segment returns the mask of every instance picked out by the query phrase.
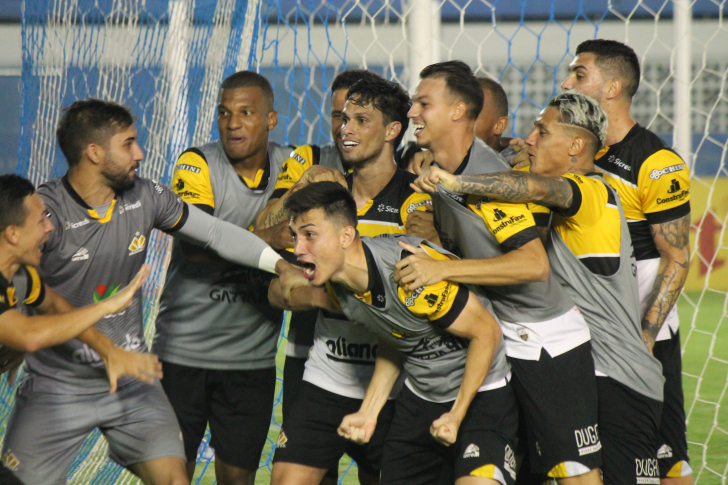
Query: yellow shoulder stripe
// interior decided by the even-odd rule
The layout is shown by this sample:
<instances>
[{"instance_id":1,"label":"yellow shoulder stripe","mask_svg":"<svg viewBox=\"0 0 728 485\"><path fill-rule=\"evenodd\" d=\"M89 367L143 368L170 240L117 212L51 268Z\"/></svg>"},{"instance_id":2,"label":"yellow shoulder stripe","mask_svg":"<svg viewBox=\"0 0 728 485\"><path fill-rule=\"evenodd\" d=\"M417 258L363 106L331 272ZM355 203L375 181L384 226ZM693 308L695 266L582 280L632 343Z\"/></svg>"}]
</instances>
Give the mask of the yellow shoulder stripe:
<instances>
[{"instance_id":1,"label":"yellow shoulder stripe","mask_svg":"<svg viewBox=\"0 0 728 485\"><path fill-rule=\"evenodd\" d=\"M193 152L185 152L178 159L176 163L172 181L172 191L180 197L183 201L193 204L207 205L214 208L214 195L212 189L208 164L201 156Z\"/></svg>"},{"instance_id":2,"label":"yellow shoulder stripe","mask_svg":"<svg viewBox=\"0 0 728 485\"><path fill-rule=\"evenodd\" d=\"M31 290L29 296L25 299L24 304L30 304L35 303L39 297L41 293L42 287L42 283L38 273L36 269L26 265L26 269L30 275L31 281Z\"/></svg>"}]
</instances>

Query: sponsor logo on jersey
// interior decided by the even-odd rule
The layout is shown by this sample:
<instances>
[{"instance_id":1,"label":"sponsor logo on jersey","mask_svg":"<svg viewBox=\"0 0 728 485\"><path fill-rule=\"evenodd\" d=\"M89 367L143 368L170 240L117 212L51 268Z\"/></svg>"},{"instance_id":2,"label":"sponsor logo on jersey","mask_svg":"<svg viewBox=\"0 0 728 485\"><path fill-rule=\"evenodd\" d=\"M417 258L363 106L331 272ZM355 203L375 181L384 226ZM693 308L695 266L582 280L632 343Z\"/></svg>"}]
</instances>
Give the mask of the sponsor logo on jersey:
<instances>
[{"instance_id":1,"label":"sponsor logo on jersey","mask_svg":"<svg viewBox=\"0 0 728 485\"><path fill-rule=\"evenodd\" d=\"M407 355L420 360L431 360L449 353L466 349L468 345L468 341L450 334L444 334L433 337L429 337L421 338L419 341Z\"/></svg>"},{"instance_id":2,"label":"sponsor logo on jersey","mask_svg":"<svg viewBox=\"0 0 728 485\"><path fill-rule=\"evenodd\" d=\"M659 485L660 482L658 461L656 458L642 459L636 458L635 461L636 471L635 469L636 477L636 484L650 484Z\"/></svg>"},{"instance_id":3,"label":"sponsor logo on jersey","mask_svg":"<svg viewBox=\"0 0 728 485\"><path fill-rule=\"evenodd\" d=\"M405 297L405 304L408 308L415 305L415 301L420 294L421 294L424 289L424 287L420 287L412 291L412 292L409 297Z\"/></svg>"},{"instance_id":4,"label":"sponsor logo on jersey","mask_svg":"<svg viewBox=\"0 0 728 485\"><path fill-rule=\"evenodd\" d=\"M188 171L197 174L201 173L201 169L187 164L179 164L176 169Z\"/></svg>"},{"instance_id":5,"label":"sponsor logo on jersey","mask_svg":"<svg viewBox=\"0 0 728 485\"><path fill-rule=\"evenodd\" d=\"M181 179L180 178L174 187L178 192L178 193L184 190L185 186L185 184L183 180Z\"/></svg>"},{"instance_id":6,"label":"sponsor logo on jersey","mask_svg":"<svg viewBox=\"0 0 728 485\"><path fill-rule=\"evenodd\" d=\"M479 452L479 448L476 444L471 444L466 447L466 448L463 455L463 458L476 458L480 456Z\"/></svg>"},{"instance_id":7,"label":"sponsor logo on jersey","mask_svg":"<svg viewBox=\"0 0 728 485\"><path fill-rule=\"evenodd\" d=\"M134 210L142 207L142 204L140 200L132 204L126 204L122 207L119 210L119 214L123 214L124 212Z\"/></svg>"},{"instance_id":8,"label":"sponsor logo on jersey","mask_svg":"<svg viewBox=\"0 0 728 485\"><path fill-rule=\"evenodd\" d=\"M677 164L675 165L669 166L663 169L655 169L650 173L649 178L654 180L658 180L664 175L665 175L685 170L685 166L682 164Z\"/></svg>"},{"instance_id":9,"label":"sponsor logo on jersey","mask_svg":"<svg viewBox=\"0 0 728 485\"><path fill-rule=\"evenodd\" d=\"M87 364L93 367L100 367L103 365L103 361L98 353L87 345L83 343L83 346L72 353L72 360L77 364ZM117 345L121 348L128 351L134 351L143 348L143 340L138 336L127 333L124 338L123 342Z\"/></svg>"},{"instance_id":10,"label":"sponsor logo on jersey","mask_svg":"<svg viewBox=\"0 0 728 485\"><path fill-rule=\"evenodd\" d=\"M502 209L496 208L494 210L494 221L499 221L505 218L506 217L506 213L501 210Z\"/></svg>"},{"instance_id":11,"label":"sponsor logo on jersey","mask_svg":"<svg viewBox=\"0 0 728 485\"><path fill-rule=\"evenodd\" d=\"M516 478L516 462L515 455L508 443L505 447L504 469L508 472L513 480L517 479Z\"/></svg>"},{"instance_id":12,"label":"sponsor logo on jersey","mask_svg":"<svg viewBox=\"0 0 728 485\"><path fill-rule=\"evenodd\" d=\"M512 225L516 225L526 220L526 214L522 214L517 216L512 216L508 219L500 219L501 223L491 231L494 235L506 228ZM498 217L497 212L495 217ZM499 220L498 218L494 220Z\"/></svg>"},{"instance_id":13,"label":"sponsor logo on jersey","mask_svg":"<svg viewBox=\"0 0 728 485\"><path fill-rule=\"evenodd\" d=\"M10 449L2 456L2 462L6 468L10 469L11 471L15 471L18 467L20 465L20 461L18 459Z\"/></svg>"},{"instance_id":14,"label":"sponsor logo on jersey","mask_svg":"<svg viewBox=\"0 0 728 485\"><path fill-rule=\"evenodd\" d=\"M425 294L424 300L428 302L429 307L433 307L437 302L438 298L437 295L431 293L426 295Z\"/></svg>"},{"instance_id":15,"label":"sponsor logo on jersey","mask_svg":"<svg viewBox=\"0 0 728 485\"><path fill-rule=\"evenodd\" d=\"M381 303L383 303L385 300L386 299L384 295L380 294L378 295L377 296L377 301Z\"/></svg>"},{"instance_id":16,"label":"sponsor logo on jersey","mask_svg":"<svg viewBox=\"0 0 728 485\"><path fill-rule=\"evenodd\" d=\"M164 189L164 187L155 180L152 180L153 184L154 182L154 187L157 193L161 195L163 193Z\"/></svg>"},{"instance_id":17,"label":"sponsor logo on jersey","mask_svg":"<svg viewBox=\"0 0 728 485\"><path fill-rule=\"evenodd\" d=\"M136 254L144 250L146 246L146 237L140 234L140 232L136 232L135 236L130 244L128 248L130 252L129 251L129 256Z\"/></svg>"},{"instance_id":18,"label":"sponsor logo on jersey","mask_svg":"<svg viewBox=\"0 0 728 485\"><path fill-rule=\"evenodd\" d=\"M679 193L676 193L676 194L670 197L664 198L657 198L656 201L657 204L663 204L678 201L683 199L689 195L689 191L687 190L683 190Z\"/></svg>"},{"instance_id":19,"label":"sponsor logo on jersey","mask_svg":"<svg viewBox=\"0 0 728 485\"><path fill-rule=\"evenodd\" d=\"M482 205L492 202L493 200L492 198L485 196L476 201L475 208L479 210L480 209Z\"/></svg>"},{"instance_id":20,"label":"sponsor logo on jersey","mask_svg":"<svg viewBox=\"0 0 728 485\"><path fill-rule=\"evenodd\" d=\"M658 449L657 454L657 458L659 459L672 458L673 456L672 448L666 444L664 444Z\"/></svg>"},{"instance_id":21,"label":"sponsor logo on jersey","mask_svg":"<svg viewBox=\"0 0 728 485\"><path fill-rule=\"evenodd\" d=\"M377 208L378 212L399 213L399 209L383 204L379 204Z\"/></svg>"},{"instance_id":22,"label":"sponsor logo on jersey","mask_svg":"<svg viewBox=\"0 0 728 485\"><path fill-rule=\"evenodd\" d=\"M66 230L75 229L86 225L90 223L90 221L88 218L84 218L82 221L76 222L74 223L66 221L65 224L65 228Z\"/></svg>"},{"instance_id":23,"label":"sponsor logo on jersey","mask_svg":"<svg viewBox=\"0 0 728 485\"><path fill-rule=\"evenodd\" d=\"M307 163L305 159L300 155L294 151L290 154L290 158L297 161L299 164L303 165Z\"/></svg>"},{"instance_id":24,"label":"sponsor logo on jersey","mask_svg":"<svg viewBox=\"0 0 728 485\"><path fill-rule=\"evenodd\" d=\"M213 288L209 294L210 299L219 303L227 303L231 304L236 303L255 303L258 299L255 295L245 291L234 291L217 288Z\"/></svg>"},{"instance_id":25,"label":"sponsor logo on jersey","mask_svg":"<svg viewBox=\"0 0 728 485\"><path fill-rule=\"evenodd\" d=\"M88 260L89 258L89 252L87 248L83 247L80 247L75 253L72 257L72 261L79 261Z\"/></svg>"},{"instance_id":26,"label":"sponsor logo on jersey","mask_svg":"<svg viewBox=\"0 0 728 485\"><path fill-rule=\"evenodd\" d=\"M607 160L608 162L613 164L626 171L631 171L632 167L618 158L614 155L610 155Z\"/></svg>"},{"instance_id":27,"label":"sponsor logo on jersey","mask_svg":"<svg viewBox=\"0 0 728 485\"><path fill-rule=\"evenodd\" d=\"M281 431L278 438L276 442L276 447L281 448L285 448L287 443L288 439L283 430L281 430Z\"/></svg>"},{"instance_id":28,"label":"sponsor logo on jersey","mask_svg":"<svg viewBox=\"0 0 728 485\"><path fill-rule=\"evenodd\" d=\"M580 456L593 453L601 449L602 447L598 434L598 425L596 425L574 430L576 443L579 450L579 454Z\"/></svg>"},{"instance_id":29,"label":"sponsor logo on jersey","mask_svg":"<svg viewBox=\"0 0 728 485\"><path fill-rule=\"evenodd\" d=\"M344 357L354 359L367 359L372 360L376 359L378 345L365 342L364 343L348 342L345 337L338 337L336 340L330 339L326 341L326 345L331 355L327 354L327 358L334 360L339 360L331 356L340 357Z\"/></svg>"},{"instance_id":30,"label":"sponsor logo on jersey","mask_svg":"<svg viewBox=\"0 0 728 485\"><path fill-rule=\"evenodd\" d=\"M113 282L110 286L103 284L98 285L93 295L93 299L94 303L104 300L116 294L120 287L120 285L113 286Z\"/></svg>"},{"instance_id":31,"label":"sponsor logo on jersey","mask_svg":"<svg viewBox=\"0 0 728 485\"><path fill-rule=\"evenodd\" d=\"M177 195L181 198L189 198L196 199L200 197L200 194L192 192L188 190L182 192L178 192Z\"/></svg>"},{"instance_id":32,"label":"sponsor logo on jersey","mask_svg":"<svg viewBox=\"0 0 728 485\"><path fill-rule=\"evenodd\" d=\"M432 201L429 199L425 200L424 200L417 203L411 203L406 210L407 214L414 212L418 208L426 205L432 207Z\"/></svg>"},{"instance_id":33,"label":"sponsor logo on jersey","mask_svg":"<svg viewBox=\"0 0 728 485\"><path fill-rule=\"evenodd\" d=\"M679 183L677 179L673 179L672 178L670 187L667 192L670 194L676 193L676 192L680 191L681 188Z\"/></svg>"}]
</instances>

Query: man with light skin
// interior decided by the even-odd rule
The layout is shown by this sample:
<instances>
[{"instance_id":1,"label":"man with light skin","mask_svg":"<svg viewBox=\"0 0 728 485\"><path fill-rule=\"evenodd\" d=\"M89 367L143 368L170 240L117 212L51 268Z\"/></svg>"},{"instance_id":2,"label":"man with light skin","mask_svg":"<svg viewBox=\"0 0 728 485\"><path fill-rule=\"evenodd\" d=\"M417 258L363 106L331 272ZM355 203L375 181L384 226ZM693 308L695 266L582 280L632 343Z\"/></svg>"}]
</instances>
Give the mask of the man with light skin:
<instances>
[{"instance_id":1,"label":"man with light skin","mask_svg":"<svg viewBox=\"0 0 728 485\"><path fill-rule=\"evenodd\" d=\"M631 101L639 85L640 69L638 58L631 48L616 41L598 39L585 41L577 47L576 56L569 66L570 74L561 85L562 89L579 92L597 100L607 113L609 124L605 149L597 154L595 164L606 180L620 193L635 250L639 283L643 338L647 347L662 363L665 379L665 400L656 444L662 485L692 485L692 471L688 461L678 314L675 305L689 271L690 185L688 168L680 157L653 133L637 124L631 114Z\"/></svg>"},{"instance_id":2,"label":"man with light skin","mask_svg":"<svg viewBox=\"0 0 728 485\"><path fill-rule=\"evenodd\" d=\"M442 281L410 293L398 288L392 277L394 265L407 251L396 241L404 241L422 248L437 258L448 258L448 253L422 239L404 235L384 238L359 237L357 230L356 203L349 193L337 183L323 182L310 185L290 196L285 206L291 215L290 227L296 241L295 252L311 286L295 286L287 301L281 294L286 282L272 280L269 293L270 302L290 308L317 307L344 314L348 319L363 324L380 338L373 377L359 411L343 418L339 430L341 436L365 444L374 433L379 412L387 401L402 369L408 377L397 401L396 412L384 446L381 476L381 484L471 483L511 485L515 479L515 459L513 455L517 417L513 392L506 380L509 373L500 345L500 333L497 323L478 297L464 286Z\"/></svg>"},{"instance_id":3,"label":"man with light skin","mask_svg":"<svg viewBox=\"0 0 728 485\"><path fill-rule=\"evenodd\" d=\"M127 287L107 299L77 310L57 293L44 285L35 269L40 263L42 254L41 250L53 228L42 200L29 181L15 175L1 175L0 180L0 347L3 351L2 371L12 368L10 379L13 384L15 369L22 359L25 352L31 352L62 343L75 337L105 315L112 314L130 306L133 298L150 270L145 265ZM0 483L12 485L20 482L0 463ZM16 308L18 303L34 308L43 315L27 316ZM148 371L150 375L139 376L151 382L158 362L150 355ZM9 460L8 465L12 467L16 464Z\"/></svg>"},{"instance_id":4,"label":"man with light skin","mask_svg":"<svg viewBox=\"0 0 728 485\"><path fill-rule=\"evenodd\" d=\"M659 476L654 439L661 411L663 379L659 362L647 352L641 340L635 262L627 225L616 193L594 170L594 156L603 145L606 135L606 115L595 101L583 95L567 93L554 98L541 113L526 141L529 146L531 173L513 171L489 174L455 176L435 166L430 167L415 183L422 190L432 192L441 187L453 192L474 194L511 202L535 202L551 209L554 213L548 248L551 270L583 314L590 328L599 395L598 435L601 439L603 462L602 468L604 484L656 483Z\"/></svg>"},{"instance_id":5,"label":"man with light skin","mask_svg":"<svg viewBox=\"0 0 728 485\"><path fill-rule=\"evenodd\" d=\"M588 445L576 437L581 430L597 429L597 392L588 326L578 309L549 270L548 260L530 205L497 201L487 198L441 191L433 195L438 231L447 249L460 252L464 259L435 261L421 250L410 248L412 255L397 263L395 277L404 288L411 291L420 286L442 279L465 284L476 284L487 294L500 321L508 356L514 375L513 383L523 411L530 461L529 470L522 470L518 482L529 483L522 478L529 472L538 475L537 483L551 477L562 483L600 483L598 467L602 464L598 435ZM425 126L416 134L419 143L429 148L435 163L448 172L470 175L500 171L508 168L495 153L472 136L472 117L468 108L482 89L468 68L460 63L440 63L423 70L410 115L417 126ZM456 114L459 108L466 114L460 122L432 124ZM452 141L461 139L459 164L452 163L457 147Z\"/></svg>"},{"instance_id":6,"label":"man with light skin","mask_svg":"<svg viewBox=\"0 0 728 485\"><path fill-rule=\"evenodd\" d=\"M143 156L129 109L112 102L93 99L73 102L63 113L57 131L58 142L69 166L67 175L44 184L38 189L56 229L45 242L39 272L45 283L76 307L110 298L131 281L144 263L152 228L163 230L212 249L223 258L270 272L287 272L291 266L260 239L248 231L216 219L187 204L158 183L136 176ZM149 374L150 385L121 377L110 395L105 373L113 373L108 356L118 347L136 358L146 358L141 297L139 293L129 308L104 317L75 340L30 354L26 357L28 385L20 385L3 444L3 461L15 463L14 473L24 482L36 484L65 484L70 465L88 434L98 427L106 437L111 458L140 477L145 484L188 484L179 424L157 378L162 378L158 368Z\"/></svg>"}]
</instances>

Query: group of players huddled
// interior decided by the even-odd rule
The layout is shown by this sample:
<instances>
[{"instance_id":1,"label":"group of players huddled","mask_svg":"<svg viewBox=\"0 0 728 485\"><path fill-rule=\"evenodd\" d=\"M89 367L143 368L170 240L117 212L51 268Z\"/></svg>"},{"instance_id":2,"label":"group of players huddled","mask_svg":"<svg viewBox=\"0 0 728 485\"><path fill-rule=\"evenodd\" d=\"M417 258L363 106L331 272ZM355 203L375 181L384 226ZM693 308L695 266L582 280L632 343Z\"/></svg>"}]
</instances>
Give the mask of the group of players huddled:
<instances>
[{"instance_id":1,"label":"group of players huddled","mask_svg":"<svg viewBox=\"0 0 728 485\"><path fill-rule=\"evenodd\" d=\"M25 371L6 430L0 483L64 484L73 460L88 434L97 427L108 441L110 457L149 484L190 484L199 447L209 425L218 484L253 484L268 432L276 382L275 357L283 309L291 311L283 384L283 419L273 458L272 485L335 484L344 452L356 460L360 484L562 484L692 484L688 461L676 301L688 272L689 172L682 159L654 134L634 122L629 110L641 76L634 50L614 40L588 40L579 45L561 94L551 99L525 140L502 138L509 120L506 94L496 81L478 78L459 60L425 67L412 97L400 86L366 70L344 70L331 84L331 145L284 147L267 140L277 121L270 82L252 71L237 72L222 82L217 110L219 140L185 150L176 161L171 188L136 175L143 156L129 109L93 98L66 107L56 131L69 173L38 187L15 175L0 176L0 360L3 370L16 368L25 350ZM175 236L150 354L144 339L141 285L149 270L144 264L153 228ZM416 141L400 146L410 122Z\"/></svg>"}]
</instances>

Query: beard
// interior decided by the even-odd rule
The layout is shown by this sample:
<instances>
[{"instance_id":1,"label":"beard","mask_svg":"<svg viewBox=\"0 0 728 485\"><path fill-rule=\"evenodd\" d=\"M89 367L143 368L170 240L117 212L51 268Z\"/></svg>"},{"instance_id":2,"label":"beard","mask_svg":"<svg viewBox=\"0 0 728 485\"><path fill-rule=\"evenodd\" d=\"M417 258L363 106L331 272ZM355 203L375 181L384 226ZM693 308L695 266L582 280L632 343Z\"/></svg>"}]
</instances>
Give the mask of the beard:
<instances>
[{"instance_id":1,"label":"beard","mask_svg":"<svg viewBox=\"0 0 728 485\"><path fill-rule=\"evenodd\" d=\"M115 167L111 164L107 163L101 173L108 183L108 186L117 192L121 192L130 189L135 185L136 177L132 175L126 170Z\"/></svg>"}]
</instances>

